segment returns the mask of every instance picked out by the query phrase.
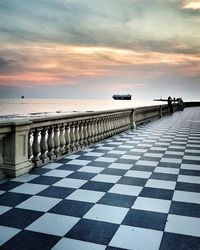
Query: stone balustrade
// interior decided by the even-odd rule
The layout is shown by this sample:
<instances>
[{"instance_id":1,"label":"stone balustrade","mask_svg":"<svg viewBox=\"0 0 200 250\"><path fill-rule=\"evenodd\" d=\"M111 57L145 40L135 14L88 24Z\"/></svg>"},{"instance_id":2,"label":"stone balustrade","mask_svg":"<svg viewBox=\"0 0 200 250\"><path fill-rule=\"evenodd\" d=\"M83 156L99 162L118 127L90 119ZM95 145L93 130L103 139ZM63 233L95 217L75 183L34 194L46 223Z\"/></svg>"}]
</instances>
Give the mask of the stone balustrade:
<instances>
[{"instance_id":1,"label":"stone balustrade","mask_svg":"<svg viewBox=\"0 0 200 250\"><path fill-rule=\"evenodd\" d=\"M38 167L63 155L69 154L75 151L91 145L100 141L127 130L131 128L136 128L137 125L153 120L169 113L167 105L158 105L160 106L141 107L133 109L126 109L103 111L78 113L67 115L61 115L52 117L34 118L27 120L15 120L4 122L0 122L0 179L5 174L12 177L15 177L28 172L34 167Z\"/></svg>"}]
</instances>

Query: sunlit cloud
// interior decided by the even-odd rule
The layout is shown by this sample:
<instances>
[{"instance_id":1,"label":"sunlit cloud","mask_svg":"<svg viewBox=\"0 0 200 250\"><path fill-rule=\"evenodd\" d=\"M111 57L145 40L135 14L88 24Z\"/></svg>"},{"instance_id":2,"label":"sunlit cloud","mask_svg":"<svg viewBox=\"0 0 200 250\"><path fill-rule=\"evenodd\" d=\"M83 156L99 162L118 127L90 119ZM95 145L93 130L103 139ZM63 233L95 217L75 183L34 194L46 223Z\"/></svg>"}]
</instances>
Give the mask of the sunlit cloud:
<instances>
[{"instance_id":1,"label":"sunlit cloud","mask_svg":"<svg viewBox=\"0 0 200 250\"><path fill-rule=\"evenodd\" d=\"M189 1L185 1L182 8L185 9L192 9L196 10L200 9L200 1L198 0L187 0Z\"/></svg>"},{"instance_id":2,"label":"sunlit cloud","mask_svg":"<svg viewBox=\"0 0 200 250\"><path fill-rule=\"evenodd\" d=\"M35 44L30 45L6 45L2 46L1 55L2 61L8 62L1 70L0 83L1 85L22 83L48 84L52 85L57 83L69 85L70 84L75 84L76 80L82 78L91 77L119 76L124 72L128 76L134 76L138 74L137 69L147 67L156 67L158 68L146 77L156 77L164 74L163 70L160 66L172 67L179 72L186 68L185 74L187 75L199 76L200 68L200 55L173 53L164 53L141 50L140 52L132 50L104 47L96 47L64 45L46 44ZM10 58L11 53L15 61L15 65L11 67ZM21 54L23 54L23 59L21 58Z\"/></svg>"}]
</instances>

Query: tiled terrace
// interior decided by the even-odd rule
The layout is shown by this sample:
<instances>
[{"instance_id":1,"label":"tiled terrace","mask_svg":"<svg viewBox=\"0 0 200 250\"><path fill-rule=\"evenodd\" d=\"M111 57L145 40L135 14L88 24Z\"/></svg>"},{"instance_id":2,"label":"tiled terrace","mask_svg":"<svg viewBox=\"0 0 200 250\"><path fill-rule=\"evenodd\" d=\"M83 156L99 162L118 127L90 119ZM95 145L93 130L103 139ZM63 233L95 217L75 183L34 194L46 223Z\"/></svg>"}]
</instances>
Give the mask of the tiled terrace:
<instances>
[{"instance_id":1,"label":"tiled terrace","mask_svg":"<svg viewBox=\"0 0 200 250\"><path fill-rule=\"evenodd\" d=\"M136 130L128 131L101 142L88 148L84 149L57 161L35 170L30 174L10 180L5 181L0 184L0 249L28 249L89 250L112 249L157 250L200 249L200 108L188 108L182 112L178 112L141 127Z\"/></svg>"}]
</instances>

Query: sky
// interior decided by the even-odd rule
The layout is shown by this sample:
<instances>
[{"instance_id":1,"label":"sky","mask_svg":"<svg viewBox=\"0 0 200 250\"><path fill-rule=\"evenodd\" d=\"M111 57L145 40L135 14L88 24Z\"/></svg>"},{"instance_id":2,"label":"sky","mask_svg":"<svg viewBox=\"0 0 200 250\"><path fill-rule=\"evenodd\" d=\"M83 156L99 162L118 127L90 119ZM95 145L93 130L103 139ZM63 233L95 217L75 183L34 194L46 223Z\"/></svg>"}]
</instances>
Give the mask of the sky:
<instances>
[{"instance_id":1,"label":"sky","mask_svg":"<svg viewBox=\"0 0 200 250\"><path fill-rule=\"evenodd\" d=\"M85 98L111 99L113 94L131 94L136 99L151 99L170 96L175 97L181 97L188 100L200 100L200 0L16 0L0 0L0 98L18 98L22 95L28 98L70 98L74 99Z\"/></svg>"}]
</instances>

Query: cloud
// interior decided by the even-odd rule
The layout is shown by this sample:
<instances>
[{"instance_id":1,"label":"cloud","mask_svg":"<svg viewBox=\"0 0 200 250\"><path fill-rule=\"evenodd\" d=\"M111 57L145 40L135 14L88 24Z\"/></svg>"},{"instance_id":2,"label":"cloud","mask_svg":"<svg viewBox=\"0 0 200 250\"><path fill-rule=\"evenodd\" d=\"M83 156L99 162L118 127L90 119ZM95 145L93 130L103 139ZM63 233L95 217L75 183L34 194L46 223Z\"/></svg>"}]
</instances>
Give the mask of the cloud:
<instances>
[{"instance_id":1,"label":"cloud","mask_svg":"<svg viewBox=\"0 0 200 250\"><path fill-rule=\"evenodd\" d=\"M199 10L200 8L200 1L198 0L187 0L186 2L185 0L182 8L184 9L188 9Z\"/></svg>"}]
</instances>

